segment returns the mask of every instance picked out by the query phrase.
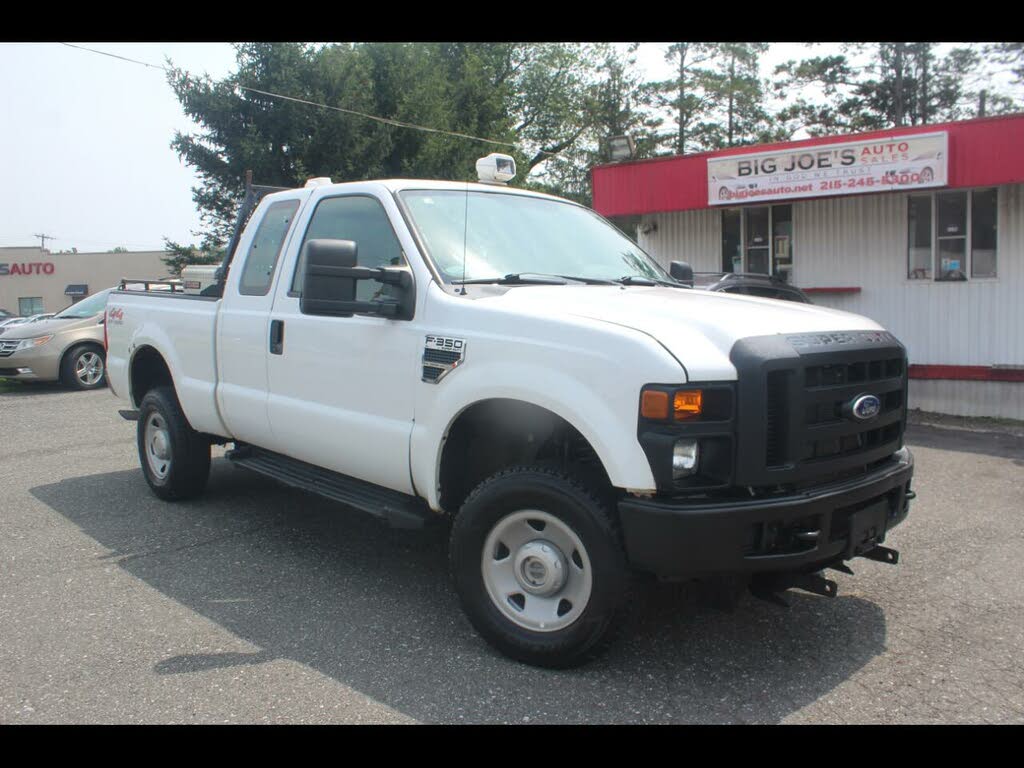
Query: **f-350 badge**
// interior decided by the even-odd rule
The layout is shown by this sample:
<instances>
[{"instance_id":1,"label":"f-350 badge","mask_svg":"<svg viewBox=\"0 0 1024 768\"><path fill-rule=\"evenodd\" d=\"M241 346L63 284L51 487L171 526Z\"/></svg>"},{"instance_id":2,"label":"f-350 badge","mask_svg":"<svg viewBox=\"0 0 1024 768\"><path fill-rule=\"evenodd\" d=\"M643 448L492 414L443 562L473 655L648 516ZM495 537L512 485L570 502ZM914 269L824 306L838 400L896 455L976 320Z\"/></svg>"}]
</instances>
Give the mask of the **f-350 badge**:
<instances>
[{"instance_id":1,"label":"f-350 badge","mask_svg":"<svg viewBox=\"0 0 1024 768\"><path fill-rule=\"evenodd\" d=\"M431 335L426 335L423 362L422 381L436 384L446 375L465 361L466 343L464 339Z\"/></svg>"}]
</instances>

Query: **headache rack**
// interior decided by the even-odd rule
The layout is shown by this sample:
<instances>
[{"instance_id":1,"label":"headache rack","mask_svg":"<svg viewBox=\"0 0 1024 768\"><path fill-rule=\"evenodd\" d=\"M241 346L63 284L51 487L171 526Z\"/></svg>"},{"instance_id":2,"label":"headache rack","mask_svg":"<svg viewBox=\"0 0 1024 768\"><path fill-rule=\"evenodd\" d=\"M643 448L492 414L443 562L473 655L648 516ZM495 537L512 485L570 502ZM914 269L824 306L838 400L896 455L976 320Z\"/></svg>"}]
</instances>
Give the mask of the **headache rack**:
<instances>
[{"instance_id":1,"label":"headache rack","mask_svg":"<svg viewBox=\"0 0 1024 768\"><path fill-rule=\"evenodd\" d=\"M184 287L180 280L167 279L169 280L135 279L121 278L119 286L119 290L124 291L136 291L153 292L157 291L184 292Z\"/></svg>"},{"instance_id":2,"label":"headache rack","mask_svg":"<svg viewBox=\"0 0 1024 768\"><path fill-rule=\"evenodd\" d=\"M282 187L252 184L252 170L247 170L245 174L245 192L223 260L214 273L215 282L202 290L201 295L207 297L213 296L218 298L222 296L227 275L243 230L256 207L266 195L290 189L290 187ZM119 289L123 291L186 293L185 281L179 279L168 279L162 280L121 278Z\"/></svg>"},{"instance_id":3,"label":"headache rack","mask_svg":"<svg viewBox=\"0 0 1024 768\"><path fill-rule=\"evenodd\" d=\"M253 171L247 170L245 174L245 194L222 262L216 273L216 284L208 289L207 295L222 296L227 276L242 232L251 215L262 199L269 194L290 189L289 187L281 187L262 185L254 185L252 181Z\"/></svg>"}]
</instances>

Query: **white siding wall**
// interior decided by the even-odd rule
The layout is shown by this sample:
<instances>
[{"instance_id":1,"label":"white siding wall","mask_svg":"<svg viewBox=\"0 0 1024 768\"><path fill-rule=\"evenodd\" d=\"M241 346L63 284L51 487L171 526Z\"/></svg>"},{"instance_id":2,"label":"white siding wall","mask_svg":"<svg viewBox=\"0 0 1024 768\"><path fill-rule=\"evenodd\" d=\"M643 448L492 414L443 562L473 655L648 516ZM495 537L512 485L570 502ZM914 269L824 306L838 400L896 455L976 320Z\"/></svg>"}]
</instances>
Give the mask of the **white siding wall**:
<instances>
[{"instance_id":1,"label":"white siding wall","mask_svg":"<svg viewBox=\"0 0 1024 768\"><path fill-rule=\"evenodd\" d=\"M688 262L695 271L719 271L721 267L721 216L718 210L698 210L651 215L643 217L638 228L638 244L667 270L671 261L680 260ZM655 228L645 234L645 229Z\"/></svg>"},{"instance_id":2,"label":"white siding wall","mask_svg":"<svg viewBox=\"0 0 1024 768\"><path fill-rule=\"evenodd\" d=\"M858 294L814 294L814 302L871 317L896 334L907 347L911 363L966 365L1024 365L1024 184L999 188L998 278L948 283L907 279L907 195L902 193L813 200L793 204L794 282L801 287L860 286ZM721 212L716 209L645 216L639 230L640 245L666 266L673 258L690 262L696 271L720 269ZM920 381L912 386L910 406L963 415L985 415L1024 419L1024 384L1013 383ZM645 235L643 229L657 223L657 229Z\"/></svg>"},{"instance_id":3,"label":"white siding wall","mask_svg":"<svg viewBox=\"0 0 1024 768\"><path fill-rule=\"evenodd\" d=\"M926 411L964 416L978 416L1008 418L1024 420L1024 382L996 382L910 379L908 401L911 407Z\"/></svg>"}]
</instances>

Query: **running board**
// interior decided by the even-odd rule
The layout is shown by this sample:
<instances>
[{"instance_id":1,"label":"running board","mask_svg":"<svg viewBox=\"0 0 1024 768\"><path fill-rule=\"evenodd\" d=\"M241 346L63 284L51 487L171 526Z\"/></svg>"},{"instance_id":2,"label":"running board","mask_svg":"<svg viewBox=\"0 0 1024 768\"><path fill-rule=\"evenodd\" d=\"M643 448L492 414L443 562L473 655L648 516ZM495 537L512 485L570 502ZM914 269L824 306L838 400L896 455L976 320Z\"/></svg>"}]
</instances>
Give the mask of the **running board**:
<instances>
[{"instance_id":1,"label":"running board","mask_svg":"<svg viewBox=\"0 0 1024 768\"><path fill-rule=\"evenodd\" d=\"M422 499L356 479L279 454L246 445L228 451L225 456L235 464L270 477L284 484L334 500L381 518L394 528L420 529L436 517Z\"/></svg>"}]
</instances>

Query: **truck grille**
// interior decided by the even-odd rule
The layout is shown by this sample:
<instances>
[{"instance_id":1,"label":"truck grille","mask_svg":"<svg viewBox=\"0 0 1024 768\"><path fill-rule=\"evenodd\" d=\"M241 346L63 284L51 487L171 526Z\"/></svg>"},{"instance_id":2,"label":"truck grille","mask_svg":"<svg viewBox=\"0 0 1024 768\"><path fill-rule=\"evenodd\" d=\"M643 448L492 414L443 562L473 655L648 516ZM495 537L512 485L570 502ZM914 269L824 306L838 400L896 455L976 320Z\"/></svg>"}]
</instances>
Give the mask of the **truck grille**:
<instances>
[{"instance_id":1,"label":"truck grille","mask_svg":"<svg viewBox=\"0 0 1024 768\"><path fill-rule=\"evenodd\" d=\"M839 334L806 334L743 339L734 346L732 357L739 375L738 420L737 485L761 486L822 482L861 471L902 447L906 408L906 351L892 335L884 332L854 332ZM869 419L859 420L852 412L853 403L863 395L872 395L879 400L879 412Z\"/></svg>"},{"instance_id":2,"label":"truck grille","mask_svg":"<svg viewBox=\"0 0 1024 768\"><path fill-rule=\"evenodd\" d=\"M801 461L811 461L837 456L846 456L870 450L900 438L903 414L903 357L891 357L886 359L817 365L805 368L804 404L804 439L799 447ZM859 394L872 394L879 398L882 406L879 415L867 422L857 422L844 415L844 407Z\"/></svg>"}]
</instances>

